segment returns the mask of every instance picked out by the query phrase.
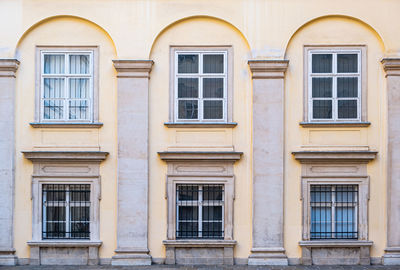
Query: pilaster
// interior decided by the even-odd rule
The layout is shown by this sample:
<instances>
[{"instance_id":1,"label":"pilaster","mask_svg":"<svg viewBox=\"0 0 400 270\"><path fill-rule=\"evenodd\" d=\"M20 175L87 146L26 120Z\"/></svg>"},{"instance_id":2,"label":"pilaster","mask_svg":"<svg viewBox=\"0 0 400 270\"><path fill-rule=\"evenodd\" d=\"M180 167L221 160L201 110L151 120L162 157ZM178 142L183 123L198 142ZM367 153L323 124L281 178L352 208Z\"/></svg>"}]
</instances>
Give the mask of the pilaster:
<instances>
[{"instance_id":1,"label":"pilaster","mask_svg":"<svg viewBox=\"0 0 400 270\"><path fill-rule=\"evenodd\" d=\"M284 77L288 64L288 60L250 60L249 65L252 72L253 86L253 224L252 247L248 262L249 265L289 265L283 244L283 185L284 177L283 173L284 133Z\"/></svg>"},{"instance_id":2,"label":"pilaster","mask_svg":"<svg viewBox=\"0 0 400 270\"><path fill-rule=\"evenodd\" d=\"M400 233L399 229L400 219L400 165L400 96L400 58L387 58L382 60L383 67L386 73L387 85L388 114L388 164L387 203L387 247L383 259L383 264L388 265L400 265Z\"/></svg>"},{"instance_id":3,"label":"pilaster","mask_svg":"<svg viewBox=\"0 0 400 270\"><path fill-rule=\"evenodd\" d=\"M113 60L114 66L117 72L118 84L118 206L117 229L117 248L115 251L116 255L112 257L112 265L151 265L151 259L148 248L148 97L149 86L148 82L153 62L150 60Z\"/></svg>"},{"instance_id":4,"label":"pilaster","mask_svg":"<svg viewBox=\"0 0 400 270\"><path fill-rule=\"evenodd\" d=\"M19 61L15 59L0 59L0 128L2 132L0 143L0 189L2 194L0 197L0 265L15 265L17 262L17 258L14 254L15 250L13 247L13 222L14 200L14 140L15 96L15 82L16 72L19 65Z\"/></svg>"}]
</instances>

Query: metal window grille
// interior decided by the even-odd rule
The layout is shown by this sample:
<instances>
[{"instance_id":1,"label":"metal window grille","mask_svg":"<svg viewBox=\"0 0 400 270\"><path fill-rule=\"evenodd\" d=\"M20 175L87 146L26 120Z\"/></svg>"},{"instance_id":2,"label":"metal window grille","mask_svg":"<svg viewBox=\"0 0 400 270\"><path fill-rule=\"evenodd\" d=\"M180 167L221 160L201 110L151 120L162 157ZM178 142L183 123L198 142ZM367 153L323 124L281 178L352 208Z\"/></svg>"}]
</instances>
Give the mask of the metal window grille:
<instances>
[{"instance_id":1,"label":"metal window grille","mask_svg":"<svg viewBox=\"0 0 400 270\"><path fill-rule=\"evenodd\" d=\"M42 189L42 239L90 239L90 184L43 184Z\"/></svg>"},{"instance_id":2,"label":"metal window grille","mask_svg":"<svg viewBox=\"0 0 400 270\"><path fill-rule=\"evenodd\" d=\"M204 239L224 239L224 185L177 185L176 190L176 238L179 239L185 238L190 239L195 239L199 238Z\"/></svg>"},{"instance_id":3,"label":"metal window grille","mask_svg":"<svg viewBox=\"0 0 400 270\"><path fill-rule=\"evenodd\" d=\"M311 224L310 239L358 239L358 185L312 185L310 194Z\"/></svg>"}]
</instances>

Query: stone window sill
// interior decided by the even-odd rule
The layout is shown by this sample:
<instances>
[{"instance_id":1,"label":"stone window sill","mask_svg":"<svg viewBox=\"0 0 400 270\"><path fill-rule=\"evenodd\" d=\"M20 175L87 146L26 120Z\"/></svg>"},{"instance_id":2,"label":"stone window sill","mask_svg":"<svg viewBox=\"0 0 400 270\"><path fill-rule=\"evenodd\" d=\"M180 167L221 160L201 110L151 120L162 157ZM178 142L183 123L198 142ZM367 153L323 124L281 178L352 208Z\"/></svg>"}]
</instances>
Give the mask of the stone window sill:
<instances>
[{"instance_id":1,"label":"stone window sill","mask_svg":"<svg viewBox=\"0 0 400 270\"><path fill-rule=\"evenodd\" d=\"M168 247L179 247L183 248L190 247L196 247L200 248L211 247L234 247L238 241L234 240L205 240L201 239L197 240L193 239L189 239L187 240L165 240L164 239L163 244Z\"/></svg>"},{"instance_id":2,"label":"stone window sill","mask_svg":"<svg viewBox=\"0 0 400 270\"><path fill-rule=\"evenodd\" d=\"M91 123L64 123L40 122L31 122L33 123L28 123L34 128L101 128L103 125L104 124L99 122Z\"/></svg>"},{"instance_id":3,"label":"stone window sill","mask_svg":"<svg viewBox=\"0 0 400 270\"><path fill-rule=\"evenodd\" d=\"M369 122L300 122L299 125L305 128L314 128L329 127L333 128L340 127L368 127L372 124Z\"/></svg>"},{"instance_id":4,"label":"stone window sill","mask_svg":"<svg viewBox=\"0 0 400 270\"><path fill-rule=\"evenodd\" d=\"M76 240L71 240L68 239L64 240L53 240L33 241L29 241L26 243L30 246L45 247L54 247L52 248L59 247L98 247L102 245L102 241L96 241L80 240L82 241Z\"/></svg>"},{"instance_id":5,"label":"stone window sill","mask_svg":"<svg viewBox=\"0 0 400 270\"><path fill-rule=\"evenodd\" d=\"M202 123L196 122L183 122L179 123L173 122L168 122L164 123L164 125L169 128L233 128L237 126L237 123L235 122L218 122L208 123L200 122Z\"/></svg>"},{"instance_id":6,"label":"stone window sill","mask_svg":"<svg viewBox=\"0 0 400 270\"><path fill-rule=\"evenodd\" d=\"M300 240L299 245L303 247L353 247L370 246L374 245L372 241L360 240L317 240L315 241L301 241Z\"/></svg>"}]
</instances>

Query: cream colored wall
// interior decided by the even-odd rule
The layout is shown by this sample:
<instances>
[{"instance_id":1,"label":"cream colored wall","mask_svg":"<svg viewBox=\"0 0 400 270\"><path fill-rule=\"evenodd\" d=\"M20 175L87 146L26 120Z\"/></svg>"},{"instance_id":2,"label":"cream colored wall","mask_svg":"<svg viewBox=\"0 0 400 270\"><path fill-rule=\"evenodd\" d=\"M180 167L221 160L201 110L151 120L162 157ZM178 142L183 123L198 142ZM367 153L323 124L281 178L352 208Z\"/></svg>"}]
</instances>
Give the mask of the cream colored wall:
<instances>
[{"instance_id":1,"label":"cream colored wall","mask_svg":"<svg viewBox=\"0 0 400 270\"><path fill-rule=\"evenodd\" d=\"M385 247L386 197L386 141L384 76L379 62L382 56L400 56L400 37L398 33L400 1L391 0L339 0L335 1L307 0L278 1L274 0L144 0L140 1L114 0L98 0L95 7L90 0L3 0L0 4L0 58L17 58L22 62L17 74L16 107L16 183L15 206L15 247L20 258L29 258L29 249L25 242L31 239L31 219L30 180L33 165L21 156L21 150L46 149L65 149L76 145L77 138L86 149L97 149L110 152L110 156L101 166L102 188L100 236L103 241L99 257L110 258L116 246L116 132L116 79L111 59L151 59L155 61L150 82L150 132L149 247L153 257L159 258L165 255L162 242L166 237L165 165L157 156L157 152L188 145L197 147L208 144L214 135L244 154L242 160L235 166L236 184L236 196L234 208L234 237L238 242L234 257L247 258L251 247L251 109L251 81L247 64L248 59L284 58L291 60L285 82L286 139L285 174L285 241L288 257L301 257L297 243L301 238L300 166L292 157L290 152L312 146L313 138L317 140L316 148L331 143L335 145L347 144L353 140L352 133L363 139L351 143L356 147L366 145L379 152L377 160L367 165L371 180L371 198L369 204L369 238L374 241L372 257L381 256ZM34 121L35 45L98 45L100 58L100 121L105 125L99 129L33 129L28 123ZM306 129L299 126L303 113L303 44L367 44L368 66L368 120L373 124L367 128ZM168 119L170 45L232 45L234 56L234 105L233 120L239 123L234 129L174 129L163 126ZM49 132L58 132L59 141L47 142ZM81 17L93 22L69 17L60 17L39 23L48 17L67 15ZM312 21L317 17L338 14L356 18L333 17ZM329 136L321 143L321 135L313 136L316 131ZM332 141L338 134L343 134L343 140ZM196 136L197 144L188 137L188 133ZM182 20L192 16L203 16L192 19ZM215 149L219 142L208 146Z\"/></svg>"},{"instance_id":2,"label":"cream colored wall","mask_svg":"<svg viewBox=\"0 0 400 270\"><path fill-rule=\"evenodd\" d=\"M111 60L116 58L116 53L111 41L103 31L93 24L83 20L71 18L58 18L44 23L27 34L20 43L17 49L21 63L17 74L16 91L16 164L15 169L16 173L15 186L15 246L18 258L29 258L29 249L26 242L32 239L31 223L32 219L31 214L32 205L30 200L32 167L32 163L24 158L21 152L34 150L41 151L74 150L105 151L110 152L109 158L102 163L100 172L102 177L101 185L102 195L100 206L100 238L103 242L100 252L100 257L112 257L116 244L116 196L117 192L116 183L116 152L117 146L116 135L116 75ZM55 45L74 46L98 46L100 55L99 60L99 121L105 124L101 129L87 128L83 129L41 128L32 128L29 123L34 122L35 100L35 54L36 46L49 46Z\"/></svg>"},{"instance_id":3,"label":"cream colored wall","mask_svg":"<svg viewBox=\"0 0 400 270\"><path fill-rule=\"evenodd\" d=\"M301 240L302 230L302 205L300 199L301 166L290 153L294 151L309 150L369 150L378 151L378 158L368 165L368 173L370 177L369 226L369 239L374 242L371 252L372 257L381 257L386 244L386 181L386 168L385 164L386 156L386 149L385 96L384 75L380 60L384 54L383 45L379 37L371 28L355 20L341 17L332 17L314 21L298 31L289 44L286 55L290 62L285 81L285 93L286 97L285 110L285 127L286 131L285 144L286 151L285 184L285 246L288 257L299 257L301 250L297 242ZM367 49L367 120L372 123L370 127L346 128L302 128L299 124L303 119L303 68L304 60L303 51L304 45L365 45Z\"/></svg>"},{"instance_id":4,"label":"cream colored wall","mask_svg":"<svg viewBox=\"0 0 400 270\"><path fill-rule=\"evenodd\" d=\"M157 152L169 150L232 151L232 150L244 152L242 159L235 166L234 234L234 239L238 241L234 256L238 258L247 258L251 245L251 147L249 143L251 139L251 81L247 61L248 48L246 42L240 33L230 25L218 20L207 18L193 18L175 24L162 33L155 42L150 57L155 63L151 74L150 85L150 153L149 234L149 247L154 258L165 258L165 251L161 241L166 239L167 223L166 213L167 205L165 194L166 164L159 159ZM170 45L209 46L233 46L233 78L234 82L233 97L233 121L239 123L236 128L230 129L219 128L215 129L195 128L168 128L164 126L164 122L168 122L170 90Z\"/></svg>"}]
</instances>

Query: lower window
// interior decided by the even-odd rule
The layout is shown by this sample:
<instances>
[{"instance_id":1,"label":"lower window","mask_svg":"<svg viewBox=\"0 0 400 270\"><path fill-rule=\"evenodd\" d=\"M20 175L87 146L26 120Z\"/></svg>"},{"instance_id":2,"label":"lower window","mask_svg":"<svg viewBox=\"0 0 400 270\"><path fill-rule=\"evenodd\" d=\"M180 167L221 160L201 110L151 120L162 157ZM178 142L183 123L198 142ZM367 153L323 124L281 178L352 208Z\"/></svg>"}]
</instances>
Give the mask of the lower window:
<instances>
[{"instance_id":1,"label":"lower window","mask_svg":"<svg viewBox=\"0 0 400 270\"><path fill-rule=\"evenodd\" d=\"M311 214L310 239L358 239L358 218L358 185L311 185L310 194L310 206Z\"/></svg>"},{"instance_id":2,"label":"lower window","mask_svg":"<svg viewBox=\"0 0 400 270\"><path fill-rule=\"evenodd\" d=\"M90 239L90 184L42 184L42 239Z\"/></svg>"},{"instance_id":3,"label":"lower window","mask_svg":"<svg viewBox=\"0 0 400 270\"><path fill-rule=\"evenodd\" d=\"M190 239L196 239L200 238L205 239L224 239L224 185L194 185L180 184L176 186L176 238L179 239L185 238Z\"/></svg>"}]
</instances>

